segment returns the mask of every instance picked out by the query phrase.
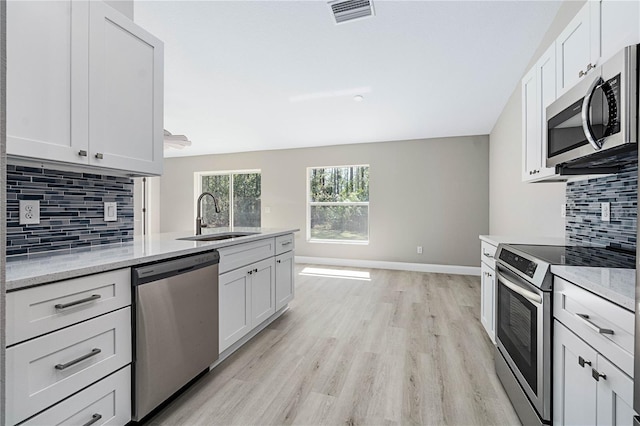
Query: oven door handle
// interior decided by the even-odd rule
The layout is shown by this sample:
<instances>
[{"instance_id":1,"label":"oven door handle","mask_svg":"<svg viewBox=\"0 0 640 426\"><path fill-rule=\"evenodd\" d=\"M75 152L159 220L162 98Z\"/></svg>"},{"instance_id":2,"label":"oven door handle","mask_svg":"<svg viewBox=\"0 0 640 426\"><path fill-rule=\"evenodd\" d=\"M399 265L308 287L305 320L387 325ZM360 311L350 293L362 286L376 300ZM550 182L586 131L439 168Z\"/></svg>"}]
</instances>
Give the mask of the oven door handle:
<instances>
[{"instance_id":1,"label":"oven door handle","mask_svg":"<svg viewBox=\"0 0 640 426\"><path fill-rule=\"evenodd\" d=\"M598 87L605 83L601 77L597 77L591 84L583 101L581 112L582 124L583 130L588 141L597 152L602 148L603 143L603 139L598 139L593 132L591 120L589 113L593 96Z\"/></svg>"},{"instance_id":2,"label":"oven door handle","mask_svg":"<svg viewBox=\"0 0 640 426\"><path fill-rule=\"evenodd\" d=\"M535 305L540 306L542 305L542 297L536 293L532 292L513 282L498 274L498 280L508 288L524 297Z\"/></svg>"}]
</instances>

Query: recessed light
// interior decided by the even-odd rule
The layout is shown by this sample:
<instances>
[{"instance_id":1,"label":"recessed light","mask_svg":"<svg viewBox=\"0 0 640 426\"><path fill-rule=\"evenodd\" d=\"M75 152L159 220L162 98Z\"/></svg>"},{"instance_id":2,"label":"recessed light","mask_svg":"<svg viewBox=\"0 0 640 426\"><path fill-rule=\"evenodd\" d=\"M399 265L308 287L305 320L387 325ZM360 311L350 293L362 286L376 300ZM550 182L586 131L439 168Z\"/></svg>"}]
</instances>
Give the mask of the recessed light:
<instances>
[{"instance_id":1,"label":"recessed light","mask_svg":"<svg viewBox=\"0 0 640 426\"><path fill-rule=\"evenodd\" d=\"M355 95L353 98L354 101L357 102L362 102L364 98L363 97L362 95Z\"/></svg>"}]
</instances>

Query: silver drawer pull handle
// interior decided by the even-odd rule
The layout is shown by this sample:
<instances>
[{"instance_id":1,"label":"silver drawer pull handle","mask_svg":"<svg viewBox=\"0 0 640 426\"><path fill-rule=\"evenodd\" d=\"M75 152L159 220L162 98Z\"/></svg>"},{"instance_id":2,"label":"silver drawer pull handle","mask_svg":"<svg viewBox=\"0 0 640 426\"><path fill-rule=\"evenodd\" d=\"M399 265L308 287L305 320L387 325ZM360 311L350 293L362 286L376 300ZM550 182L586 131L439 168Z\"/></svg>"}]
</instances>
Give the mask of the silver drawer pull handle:
<instances>
[{"instance_id":1,"label":"silver drawer pull handle","mask_svg":"<svg viewBox=\"0 0 640 426\"><path fill-rule=\"evenodd\" d=\"M102 153L96 153L95 156L96 159L103 159L104 157Z\"/></svg>"},{"instance_id":2,"label":"silver drawer pull handle","mask_svg":"<svg viewBox=\"0 0 640 426\"><path fill-rule=\"evenodd\" d=\"M494 256L483 250L483 255L486 257L493 259L494 257Z\"/></svg>"},{"instance_id":3,"label":"silver drawer pull handle","mask_svg":"<svg viewBox=\"0 0 640 426\"><path fill-rule=\"evenodd\" d=\"M293 242L290 241L285 242L281 243L282 246L289 245Z\"/></svg>"},{"instance_id":4,"label":"silver drawer pull handle","mask_svg":"<svg viewBox=\"0 0 640 426\"><path fill-rule=\"evenodd\" d=\"M585 365L591 366L593 362L586 360L580 356L578 358L578 364L582 367L584 368Z\"/></svg>"},{"instance_id":5,"label":"silver drawer pull handle","mask_svg":"<svg viewBox=\"0 0 640 426\"><path fill-rule=\"evenodd\" d=\"M77 305L93 301L101 298L101 295L97 294L95 294L85 298L81 299L63 304L57 304L53 307L58 310L69 308Z\"/></svg>"},{"instance_id":6,"label":"silver drawer pull handle","mask_svg":"<svg viewBox=\"0 0 640 426\"><path fill-rule=\"evenodd\" d=\"M602 328L598 326L589 319L589 315L585 314L576 313L575 315L577 316L585 322L592 329L600 334L608 334L612 335L614 334L614 330L610 329Z\"/></svg>"},{"instance_id":7,"label":"silver drawer pull handle","mask_svg":"<svg viewBox=\"0 0 640 426\"><path fill-rule=\"evenodd\" d=\"M93 348L91 352L87 354L68 362L63 364L59 364L55 365L55 369L59 370L63 370L89 358L101 353L101 349L97 348Z\"/></svg>"},{"instance_id":8,"label":"silver drawer pull handle","mask_svg":"<svg viewBox=\"0 0 640 426\"><path fill-rule=\"evenodd\" d=\"M90 420L82 425L85 426L89 426L95 423L101 419L102 417L100 414L96 413L94 415L93 413L91 420Z\"/></svg>"},{"instance_id":9,"label":"silver drawer pull handle","mask_svg":"<svg viewBox=\"0 0 640 426\"><path fill-rule=\"evenodd\" d=\"M592 377L597 381L601 380L599 379L601 378L604 380L606 380L606 374L603 374L592 368Z\"/></svg>"},{"instance_id":10,"label":"silver drawer pull handle","mask_svg":"<svg viewBox=\"0 0 640 426\"><path fill-rule=\"evenodd\" d=\"M86 157L88 153L87 152L86 150L80 150L78 153L79 156Z\"/></svg>"}]
</instances>

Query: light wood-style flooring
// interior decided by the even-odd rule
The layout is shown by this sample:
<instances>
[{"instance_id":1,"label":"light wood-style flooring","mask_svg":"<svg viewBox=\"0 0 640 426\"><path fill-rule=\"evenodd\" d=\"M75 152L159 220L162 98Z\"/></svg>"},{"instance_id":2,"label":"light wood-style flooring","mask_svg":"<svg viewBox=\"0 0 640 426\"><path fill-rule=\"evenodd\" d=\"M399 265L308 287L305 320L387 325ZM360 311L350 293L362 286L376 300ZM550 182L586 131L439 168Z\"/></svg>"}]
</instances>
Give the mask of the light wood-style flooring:
<instances>
[{"instance_id":1,"label":"light wood-style flooring","mask_svg":"<svg viewBox=\"0 0 640 426\"><path fill-rule=\"evenodd\" d=\"M424 273L296 265L296 296L287 312L150 420L150 425L341 425L501 425L520 424L494 371L493 346L479 321L480 299L480 277Z\"/></svg>"}]
</instances>

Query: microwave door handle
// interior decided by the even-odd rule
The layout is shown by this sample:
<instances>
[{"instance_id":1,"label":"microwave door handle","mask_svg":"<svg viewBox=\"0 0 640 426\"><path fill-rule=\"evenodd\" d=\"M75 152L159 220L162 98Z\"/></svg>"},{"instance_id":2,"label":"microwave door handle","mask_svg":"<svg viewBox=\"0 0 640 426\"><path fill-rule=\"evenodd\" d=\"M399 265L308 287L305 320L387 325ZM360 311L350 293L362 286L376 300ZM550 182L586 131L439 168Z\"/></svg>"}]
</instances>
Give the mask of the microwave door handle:
<instances>
[{"instance_id":1,"label":"microwave door handle","mask_svg":"<svg viewBox=\"0 0 640 426\"><path fill-rule=\"evenodd\" d=\"M581 112L582 124L583 130L588 141L596 151L602 149L602 139L598 139L593 132L589 112L594 93L605 81L599 76L591 84L583 101Z\"/></svg>"}]
</instances>

